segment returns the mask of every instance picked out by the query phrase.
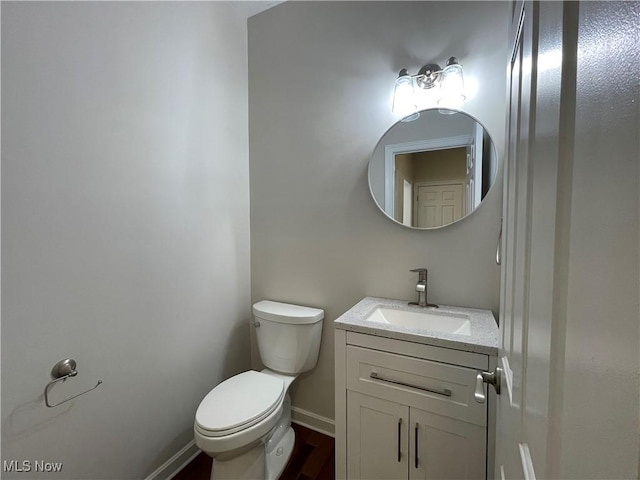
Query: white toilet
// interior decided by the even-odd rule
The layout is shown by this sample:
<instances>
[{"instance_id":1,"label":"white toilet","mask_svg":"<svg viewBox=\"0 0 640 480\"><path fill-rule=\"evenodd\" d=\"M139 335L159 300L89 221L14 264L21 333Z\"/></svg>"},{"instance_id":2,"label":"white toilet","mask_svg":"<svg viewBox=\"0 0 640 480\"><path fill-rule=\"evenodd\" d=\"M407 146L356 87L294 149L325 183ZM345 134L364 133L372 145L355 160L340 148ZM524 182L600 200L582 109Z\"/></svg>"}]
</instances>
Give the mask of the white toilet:
<instances>
[{"instance_id":1,"label":"white toilet","mask_svg":"<svg viewBox=\"0 0 640 480\"><path fill-rule=\"evenodd\" d=\"M264 300L253 305L254 323L260 356L266 368L260 372L250 370L228 379L216 386L202 401L197 410L194 425L195 444L204 452L214 458L211 479L260 479L275 480L282 472L292 452L295 438L291 423L291 410L288 389L299 373L314 369L318 358L324 314L324 310Z\"/></svg>"}]
</instances>

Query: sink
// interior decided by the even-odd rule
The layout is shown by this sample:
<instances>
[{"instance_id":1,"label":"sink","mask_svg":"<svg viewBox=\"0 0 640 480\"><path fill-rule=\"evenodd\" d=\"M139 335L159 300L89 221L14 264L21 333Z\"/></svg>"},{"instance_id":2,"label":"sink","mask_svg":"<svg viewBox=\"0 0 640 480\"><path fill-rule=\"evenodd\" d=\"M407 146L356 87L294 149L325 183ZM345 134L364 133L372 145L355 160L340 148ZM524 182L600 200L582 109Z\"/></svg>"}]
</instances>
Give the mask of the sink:
<instances>
[{"instance_id":1,"label":"sink","mask_svg":"<svg viewBox=\"0 0 640 480\"><path fill-rule=\"evenodd\" d=\"M471 329L469 317L460 314L444 313L437 313L432 310L428 311L401 310L381 307L377 307L365 319L366 321L403 327L433 331L444 333L463 335L471 335Z\"/></svg>"}]
</instances>

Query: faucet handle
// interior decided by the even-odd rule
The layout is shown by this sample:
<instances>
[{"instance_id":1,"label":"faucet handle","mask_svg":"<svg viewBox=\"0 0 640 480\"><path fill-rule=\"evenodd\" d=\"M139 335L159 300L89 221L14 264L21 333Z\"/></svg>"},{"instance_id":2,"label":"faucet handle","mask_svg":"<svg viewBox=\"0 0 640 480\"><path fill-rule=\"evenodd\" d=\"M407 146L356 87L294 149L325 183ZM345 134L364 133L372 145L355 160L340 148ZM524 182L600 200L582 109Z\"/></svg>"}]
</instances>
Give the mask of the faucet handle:
<instances>
[{"instance_id":1,"label":"faucet handle","mask_svg":"<svg viewBox=\"0 0 640 480\"><path fill-rule=\"evenodd\" d=\"M426 282L428 269L426 268L418 268L410 270L410 272L414 272L419 274L419 281L424 282Z\"/></svg>"}]
</instances>

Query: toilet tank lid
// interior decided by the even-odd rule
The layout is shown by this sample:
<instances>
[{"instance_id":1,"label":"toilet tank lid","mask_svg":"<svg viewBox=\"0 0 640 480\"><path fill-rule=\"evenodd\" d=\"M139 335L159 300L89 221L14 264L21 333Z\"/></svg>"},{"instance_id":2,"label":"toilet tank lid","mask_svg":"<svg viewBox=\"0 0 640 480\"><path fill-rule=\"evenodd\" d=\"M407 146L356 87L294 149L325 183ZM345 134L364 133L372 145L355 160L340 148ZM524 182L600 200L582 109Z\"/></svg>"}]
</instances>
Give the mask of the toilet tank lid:
<instances>
[{"instance_id":1,"label":"toilet tank lid","mask_svg":"<svg viewBox=\"0 0 640 480\"><path fill-rule=\"evenodd\" d=\"M283 303L267 300L263 300L253 305L253 312L255 316L264 319L282 323L305 324L316 323L324 318L324 310L315 308Z\"/></svg>"}]
</instances>

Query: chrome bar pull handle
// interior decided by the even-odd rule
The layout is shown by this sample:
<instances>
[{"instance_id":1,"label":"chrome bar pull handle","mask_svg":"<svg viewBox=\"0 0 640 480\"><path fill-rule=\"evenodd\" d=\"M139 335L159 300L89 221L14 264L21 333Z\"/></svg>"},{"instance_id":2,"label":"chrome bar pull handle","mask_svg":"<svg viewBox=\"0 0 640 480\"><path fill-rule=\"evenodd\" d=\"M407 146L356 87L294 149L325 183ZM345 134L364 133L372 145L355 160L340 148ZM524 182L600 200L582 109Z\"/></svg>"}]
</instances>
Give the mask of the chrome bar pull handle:
<instances>
[{"instance_id":1,"label":"chrome bar pull handle","mask_svg":"<svg viewBox=\"0 0 640 480\"><path fill-rule=\"evenodd\" d=\"M414 463L416 470L418 467L419 462L418 455L418 443L419 427L419 423L416 422L415 426L414 437Z\"/></svg>"},{"instance_id":2,"label":"chrome bar pull handle","mask_svg":"<svg viewBox=\"0 0 640 480\"><path fill-rule=\"evenodd\" d=\"M401 463L401 436L402 418L399 418L398 421L397 430L398 428L397 435L397 461Z\"/></svg>"},{"instance_id":3,"label":"chrome bar pull handle","mask_svg":"<svg viewBox=\"0 0 640 480\"><path fill-rule=\"evenodd\" d=\"M501 379L502 369L497 366L495 372L478 372L476 379L476 387L474 395L475 401L479 403L485 403L486 397L484 390L484 383L490 384L494 387L496 394L500 394Z\"/></svg>"},{"instance_id":4,"label":"chrome bar pull handle","mask_svg":"<svg viewBox=\"0 0 640 480\"><path fill-rule=\"evenodd\" d=\"M375 372L370 372L370 378L375 380L407 387L424 391L448 397L452 396L452 391L449 389L444 389L440 390L411 384L399 381L388 379L381 377Z\"/></svg>"}]
</instances>

